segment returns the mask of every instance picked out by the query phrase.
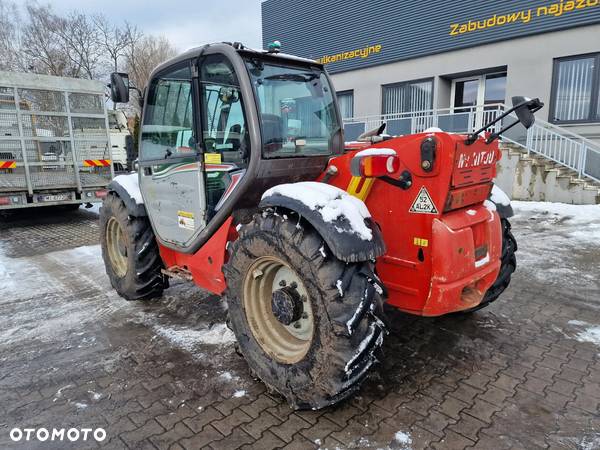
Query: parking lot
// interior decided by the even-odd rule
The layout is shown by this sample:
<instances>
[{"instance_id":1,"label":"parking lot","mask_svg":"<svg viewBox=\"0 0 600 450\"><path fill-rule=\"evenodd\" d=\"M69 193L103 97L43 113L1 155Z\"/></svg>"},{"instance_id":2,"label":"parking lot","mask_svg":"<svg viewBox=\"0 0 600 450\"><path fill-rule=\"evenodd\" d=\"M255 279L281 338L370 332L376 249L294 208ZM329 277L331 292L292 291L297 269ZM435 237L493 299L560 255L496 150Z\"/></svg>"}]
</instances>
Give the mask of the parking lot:
<instances>
[{"instance_id":1,"label":"parking lot","mask_svg":"<svg viewBox=\"0 0 600 450\"><path fill-rule=\"evenodd\" d=\"M388 318L394 326L384 345L384 357L356 397L335 407L320 411L295 412L251 376L243 359L236 353L234 337L225 324L227 307L220 299L185 283L175 282L160 300L139 303L128 302L115 295L106 277L98 243L97 210L21 212L0 218L0 439L0 448L45 448L85 447L171 449L299 448L444 448L519 449L547 448L600 449L600 222L590 208L518 203L512 229L519 243L518 268L510 287L495 305L471 315L456 315L435 319L417 318L389 309ZM8 435L12 428L105 428L108 437L102 442L13 442Z\"/></svg>"}]
</instances>

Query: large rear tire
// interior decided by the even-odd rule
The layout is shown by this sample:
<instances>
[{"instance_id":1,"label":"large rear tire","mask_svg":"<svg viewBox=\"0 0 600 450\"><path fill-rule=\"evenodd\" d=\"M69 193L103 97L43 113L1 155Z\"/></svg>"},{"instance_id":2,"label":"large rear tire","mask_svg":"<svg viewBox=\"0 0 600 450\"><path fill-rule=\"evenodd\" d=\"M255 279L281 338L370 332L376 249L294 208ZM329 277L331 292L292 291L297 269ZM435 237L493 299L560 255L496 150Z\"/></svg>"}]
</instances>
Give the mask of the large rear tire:
<instances>
[{"instance_id":1,"label":"large rear tire","mask_svg":"<svg viewBox=\"0 0 600 450\"><path fill-rule=\"evenodd\" d=\"M100 238L103 257L107 274L113 287L120 296L128 300L141 300L160 296L164 289L168 287L168 278L161 273L163 266L154 234L148 219L144 217L135 217L130 215L124 202L115 193L110 193L104 201L100 211Z\"/></svg>"},{"instance_id":2,"label":"large rear tire","mask_svg":"<svg viewBox=\"0 0 600 450\"><path fill-rule=\"evenodd\" d=\"M224 269L227 282L226 296L228 301L230 324L237 338L240 350L252 370L269 388L282 394L295 409L319 409L335 403L347 397L357 390L376 359L375 353L382 343L386 328L376 315L382 309L381 286L371 262L346 263L334 258L319 234L307 223L294 216L293 220L267 210L240 229L240 238L229 247L229 260Z\"/></svg>"},{"instance_id":3,"label":"large rear tire","mask_svg":"<svg viewBox=\"0 0 600 450\"><path fill-rule=\"evenodd\" d=\"M510 283L512 274L516 269L517 263L515 253L517 250L517 243L511 231L511 227L510 222L506 219L501 219L501 223L503 235L501 266L499 274L496 280L486 293L480 304L473 308L461 312L464 313L471 313L487 307L501 295Z\"/></svg>"}]
</instances>

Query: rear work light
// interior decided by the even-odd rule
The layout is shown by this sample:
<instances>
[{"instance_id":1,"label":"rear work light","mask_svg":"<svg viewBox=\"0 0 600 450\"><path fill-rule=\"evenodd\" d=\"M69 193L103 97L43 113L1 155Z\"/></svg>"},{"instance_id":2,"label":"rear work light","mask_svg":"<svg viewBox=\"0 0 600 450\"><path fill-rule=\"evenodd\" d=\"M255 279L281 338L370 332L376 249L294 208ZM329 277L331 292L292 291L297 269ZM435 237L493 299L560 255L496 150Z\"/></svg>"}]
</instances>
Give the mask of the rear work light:
<instances>
[{"instance_id":1,"label":"rear work light","mask_svg":"<svg viewBox=\"0 0 600 450\"><path fill-rule=\"evenodd\" d=\"M397 172L400 167L400 162L398 156L394 155L366 155L364 156L354 157L351 162L351 171L353 176L368 177L366 178L388 176Z\"/></svg>"}]
</instances>

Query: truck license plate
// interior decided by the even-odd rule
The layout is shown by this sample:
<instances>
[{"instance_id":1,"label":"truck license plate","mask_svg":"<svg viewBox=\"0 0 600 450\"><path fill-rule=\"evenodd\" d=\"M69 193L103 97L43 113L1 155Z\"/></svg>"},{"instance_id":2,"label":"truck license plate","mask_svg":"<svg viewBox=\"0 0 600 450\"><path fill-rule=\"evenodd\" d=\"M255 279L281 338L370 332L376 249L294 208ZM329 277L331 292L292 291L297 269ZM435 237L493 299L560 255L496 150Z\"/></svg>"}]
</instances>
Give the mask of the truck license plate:
<instances>
[{"instance_id":1,"label":"truck license plate","mask_svg":"<svg viewBox=\"0 0 600 450\"><path fill-rule=\"evenodd\" d=\"M66 193L61 194L43 195L38 196L38 201L43 202L56 202L61 201L70 200L70 194Z\"/></svg>"}]
</instances>

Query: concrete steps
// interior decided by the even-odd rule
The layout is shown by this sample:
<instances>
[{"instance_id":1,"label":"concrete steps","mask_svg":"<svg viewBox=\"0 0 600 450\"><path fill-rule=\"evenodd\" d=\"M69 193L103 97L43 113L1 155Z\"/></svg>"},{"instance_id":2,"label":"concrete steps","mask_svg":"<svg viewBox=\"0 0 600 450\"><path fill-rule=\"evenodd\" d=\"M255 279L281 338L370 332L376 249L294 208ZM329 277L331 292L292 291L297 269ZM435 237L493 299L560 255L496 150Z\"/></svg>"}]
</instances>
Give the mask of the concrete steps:
<instances>
[{"instance_id":1,"label":"concrete steps","mask_svg":"<svg viewBox=\"0 0 600 450\"><path fill-rule=\"evenodd\" d=\"M498 166L498 174L495 182L513 199L518 200L543 201L560 202L574 204L600 204L600 184L592 180L579 178L578 173L562 165L537 154L528 154L520 147L513 144L501 143L500 147L503 156Z\"/></svg>"}]
</instances>

